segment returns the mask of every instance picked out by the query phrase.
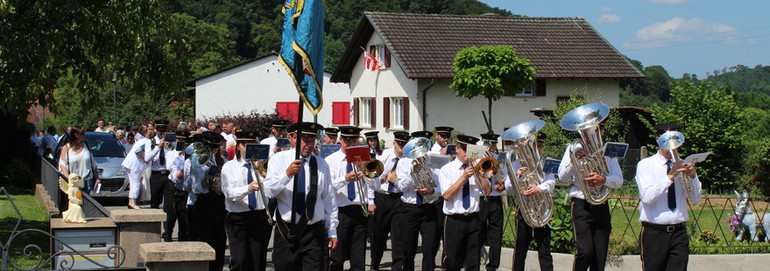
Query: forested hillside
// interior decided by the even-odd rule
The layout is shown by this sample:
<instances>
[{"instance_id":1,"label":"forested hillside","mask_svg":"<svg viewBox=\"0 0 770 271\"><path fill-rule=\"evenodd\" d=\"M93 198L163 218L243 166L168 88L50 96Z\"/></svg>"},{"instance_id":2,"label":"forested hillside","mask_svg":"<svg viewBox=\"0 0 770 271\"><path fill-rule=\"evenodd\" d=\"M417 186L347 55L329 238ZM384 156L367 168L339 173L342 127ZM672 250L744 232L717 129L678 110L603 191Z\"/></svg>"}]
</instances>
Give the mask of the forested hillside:
<instances>
[{"instance_id":1,"label":"forested hillside","mask_svg":"<svg viewBox=\"0 0 770 271\"><path fill-rule=\"evenodd\" d=\"M228 1L206 0L161 0L162 10L171 13L183 13L210 24L225 26L235 44L233 53L242 59L254 58L278 50L281 38L281 6L284 1L278 0L232 0ZM510 12L489 6L475 0L383 0L371 1L349 0L336 0L334 1L325 1L326 7L325 25L326 37L325 43L326 57L325 62L327 70L333 70L358 24L362 18L364 11L375 11L421 13L463 14L476 15L487 13L493 13L510 16Z\"/></svg>"}]
</instances>

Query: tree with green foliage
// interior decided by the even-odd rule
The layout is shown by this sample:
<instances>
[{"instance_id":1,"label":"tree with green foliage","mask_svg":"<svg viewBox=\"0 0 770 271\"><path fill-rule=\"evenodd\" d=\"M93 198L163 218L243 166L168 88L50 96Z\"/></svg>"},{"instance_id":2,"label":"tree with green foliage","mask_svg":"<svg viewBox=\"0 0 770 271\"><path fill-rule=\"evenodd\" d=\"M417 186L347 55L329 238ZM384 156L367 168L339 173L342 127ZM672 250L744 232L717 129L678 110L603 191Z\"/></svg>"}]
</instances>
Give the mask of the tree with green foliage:
<instances>
[{"instance_id":1,"label":"tree with green foliage","mask_svg":"<svg viewBox=\"0 0 770 271\"><path fill-rule=\"evenodd\" d=\"M765 196L770 196L770 135L766 132L770 130L770 112L757 108L744 108L741 113L740 130L742 134L740 142L744 145L745 152L742 156L742 175L738 185L739 189L757 192Z\"/></svg>"},{"instance_id":2,"label":"tree with green foliage","mask_svg":"<svg viewBox=\"0 0 770 271\"><path fill-rule=\"evenodd\" d=\"M743 149L741 142L740 111L731 92L721 88L715 88L708 84L696 84L692 82L680 82L672 86L670 103L665 107L657 106L652 108L654 123L662 123L671 122L683 125L682 133L686 136L685 144L679 149L683 158L690 154L706 152L713 152L709 159L697 165L699 178L705 189L712 191L721 191L733 189L741 168ZM657 150L658 146L651 146L651 149Z\"/></svg>"},{"instance_id":3,"label":"tree with green foliage","mask_svg":"<svg viewBox=\"0 0 770 271\"><path fill-rule=\"evenodd\" d=\"M492 130L492 102L498 100L504 95L511 95L532 84L534 80L535 72L528 59L517 57L513 46L487 46L477 47L473 46L462 49L458 52L454 60L453 68L456 73L450 86L455 92L457 96L470 99L477 96L482 96L488 100L488 115L483 118L490 133Z\"/></svg>"}]
</instances>

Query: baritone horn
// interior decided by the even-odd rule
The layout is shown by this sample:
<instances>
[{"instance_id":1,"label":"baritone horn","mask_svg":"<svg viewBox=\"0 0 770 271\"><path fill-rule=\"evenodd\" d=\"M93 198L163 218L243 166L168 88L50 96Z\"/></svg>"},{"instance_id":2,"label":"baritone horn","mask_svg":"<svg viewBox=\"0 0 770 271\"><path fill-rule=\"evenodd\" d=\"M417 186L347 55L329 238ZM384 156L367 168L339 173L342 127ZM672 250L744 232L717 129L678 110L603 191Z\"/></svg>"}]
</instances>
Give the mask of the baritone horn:
<instances>
[{"instance_id":1,"label":"baritone horn","mask_svg":"<svg viewBox=\"0 0 770 271\"><path fill-rule=\"evenodd\" d=\"M511 176L511 182L517 195L516 199L518 207L524 220L529 226L537 228L546 226L549 222L553 214L554 204L550 193L538 193L533 195L525 196L522 194L532 185L536 186L542 183L546 177L543 171L543 162L540 151L537 147L537 132L544 127L545 122L541 120L531 120L512 127L507 130L501 135L501 139L513 142L510 152L506 153L506 159L503 159L503 163L508 171L508 175ZM522 167L527 168L518 179L513 177L517 175L513 168L513 161L519 161Z\"/></svg>"},{"instance_id":2,"label":"baritone horn","mask_svg":"<svg viewBox=\"0 0 770 271\"><path fill-rule=\"evenodd\" d=\"M570 153L570 161L575 168L576 174L580 180L580 187L586 201L593 205L598 205L604 203L609 197L610 190L607 186L603 184L599 186L591 186L585 182L584 177L593 172L606 176L610 174L609 166L603 152L603 144L602 136L599 125L609 114L609 106L601 103L593 103L580 106L567 113L561 120L561 127L566 130L579 132L581 138L575 139L566 147ZM581 159L576 158L576 153L581 146L589 153Z\"/></svg>"},{"instance_id":3,"label":"baritone horn","mask_svg":"<svg viewBox=\"0 0 770 271\"><path fill-rule=\"evenodd\" d=\"M671 155L671 160L672 164L678 162L682 161L678 154L678 150L675 154L675 150L679 148L685 141L685 136L681 133L677 131L667 131L659 137L657 142L660 148L669 151ZM692 183L691 178L685 174L679 173L679 179L684 191L685 191L687 196L694 190Z\"/></svg>"},{"instance_id":4,"label":"baritone horn","mask_svg":"<svg viewBox=\"0 0 770 271\"><path fill-rule=\"evenodd\" d=\"M411 140L405 145L403 150L404 156L412 160L412 165L413 169L410 175L414 181L417 188L419 189L432 188L436 187L436 181L434 180L432 171L428 165L428 153L431 147L431 142L428 138L419 137ZM426 195L421 195L424 202L429 204L435 202L438 198L433 194L428 194Z\"/></svg>"}]
</instances>

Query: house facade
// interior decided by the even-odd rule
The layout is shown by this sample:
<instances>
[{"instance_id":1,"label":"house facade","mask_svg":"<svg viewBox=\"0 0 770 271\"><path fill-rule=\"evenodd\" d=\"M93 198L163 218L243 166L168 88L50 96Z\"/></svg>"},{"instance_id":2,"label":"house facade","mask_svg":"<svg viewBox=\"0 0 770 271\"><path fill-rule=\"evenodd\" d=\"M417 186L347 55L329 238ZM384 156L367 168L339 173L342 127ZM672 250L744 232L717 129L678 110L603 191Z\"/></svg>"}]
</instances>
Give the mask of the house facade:
<instances>
[{"instance_id":1,"label":"house facade","mask_svg":"<svg viewBox=\"0 0 770 271\"><path fill-rule=\"evenodd\" d=\"M551 109L560 99L567 99L574 93L585 94L590 101L602 102L614 107L619 104L619 80L629 78L644 78L642 74L582 18L530 18L503 16L474 16L410 14L366 12L331 79L332 82L349 83L352 109L352 124L365 129L381 131L381 138L390 141L394 131L432 130L436 126L452 126L466 134L477 135L487 131L481 112L487 110L487 100L481 96L471 99L457 97L449 86L454 75L452 65L455 54L467 46L510 45L516 49L517 56L529 59L537 74L533 85L512 96L505 96L493 103L492 114L493 128L496 133L502 133L503 129L521 122L537 118L531 111L535 109ZM381 63L379 71L372 71L364 64L363 47Z\"/></svg>"},{"instance_id":2,"label":"house facade","mask_svg":"<svg viewBox=\"0 0 770 271\"><path fill-rule=\"evenodd\" d=\"M295 121L298 114L298 94L291 78L280 63L277 54L271 54L230 67L199 78L194 80L195 88L195 116L197 120L203 120L222 115L228 115L247 114L253 111L260 113L270 113L277 112L283 118ZM323 107L317 116L318 123L327 126L349 125L351 121L351 103L350 90L347 83L330 83L331 73L324 71L323 102ZM314 116L302 105L304 121L313 121Z\"/></svg>"}]
</instances>

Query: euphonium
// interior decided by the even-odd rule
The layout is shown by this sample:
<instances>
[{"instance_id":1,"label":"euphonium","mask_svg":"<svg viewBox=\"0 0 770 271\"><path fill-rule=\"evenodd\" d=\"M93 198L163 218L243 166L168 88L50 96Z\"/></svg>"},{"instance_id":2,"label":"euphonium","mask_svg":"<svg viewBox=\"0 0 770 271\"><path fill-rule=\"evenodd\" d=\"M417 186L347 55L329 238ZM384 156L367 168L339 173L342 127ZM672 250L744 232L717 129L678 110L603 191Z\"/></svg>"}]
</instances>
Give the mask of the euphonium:
<instances>
[{"instance_id":1,"label":"euphonium","mask_svg":"<svg viewBox=\"0 0 770 271\"><path fill-rule=\"evenodd\" d=\"M660 148L669 151L671 155L671 162L674 163L681 161L681 159L678 155L678 153L674 153L674 150L679 148L683 144L685 140L685 136L681 133L677 131L667 131L659 137L657 142ZM679 179L684 191L688 195L693 191L692 182L690 177L685 174L681 174Z\"/></svg>"},{"instance_id":2,"label":"euphonium","mask_svg":"<svg viewBox=\"0 0 770 271\"><path fill-rule=\"evenodd\" d=\"M506 157L503 162L511 178L511 182L517 195L516 199L518 207L525 222L532 227L543 227L547 225L552 216L554 207L553 200L550 193L539 193L524 197L523 192L527 190L529 186L541 184L545 179L545 175L542 169L543 163L540 152L537 146L536 136L538 131L544 127L545 122L541 120L531 120L517 125L510 128L503 133L501 137L504 140L508 140L513 142L510 152L506 153ZM521 163L522 167L528 168L518 179L515 178L516 173L513 169L514 155L516 160Z\"/></svg>"},{"instance_id":3,"label":"euphonium","mask_svg":"<svg viewBox=\"0 0 770 271\"><path fill-rule=\"evenodd\" d=\"M603 152L603 141L601 136L599 124L609 115L609 106L601 103L594 103L581 106L574 109L567 113L561 120L561 127L566 130L572 131L576 131L580 134L581 138L574 140L567 148L570 153L570 160L575 169L577 175L580 180L580 187L586 201L593 205L598 205L603 203L608 199L610 190L606 185L595 186L591 186L586 183L583 178L593 172L606 176L610 173L609 166ZM576 152L580 146L589 153L581 160L576 157Z\"/></svg>"},{"instance_id":4,"label":"euphonium","mask_svg":"<svg viewBox=\"0 0 770 271\"><path fill-rule=\"evenodd\" d=\"M436 187L436 182L433 177L433 174L427 163L428 153L431 147L431 142L429 139L420 137L410 140L405 146L403 150L405 157L413 159L412 163L413 169L410 175L414 181L418 189L431 188ZM429 194L427 195L422 195L423 201L426 203L434 203L437 199L434 194Z\"/></svg>"}]
</instances>

